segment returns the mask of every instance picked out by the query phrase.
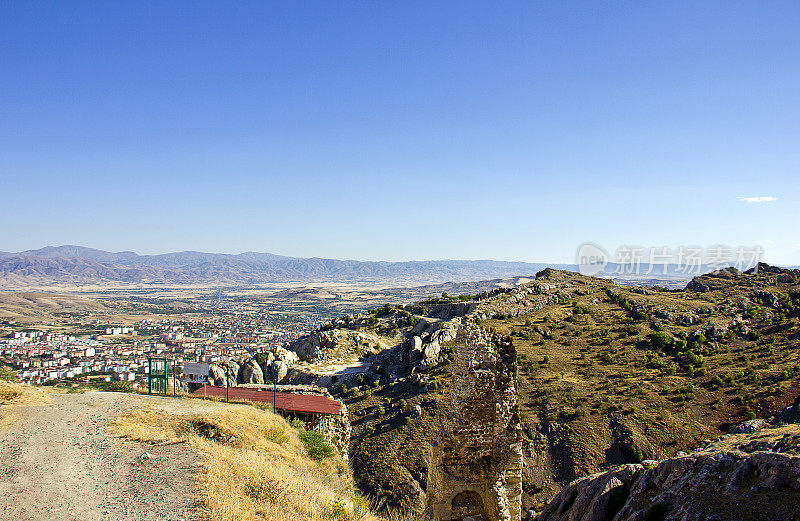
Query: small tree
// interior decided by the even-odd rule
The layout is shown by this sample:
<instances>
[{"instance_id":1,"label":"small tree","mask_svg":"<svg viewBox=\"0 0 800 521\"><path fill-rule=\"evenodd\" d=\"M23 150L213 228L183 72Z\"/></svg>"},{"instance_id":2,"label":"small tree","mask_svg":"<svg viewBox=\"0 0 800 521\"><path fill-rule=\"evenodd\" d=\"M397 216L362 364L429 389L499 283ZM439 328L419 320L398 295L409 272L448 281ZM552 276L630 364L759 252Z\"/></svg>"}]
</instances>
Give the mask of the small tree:
<instances>
[{"instance_id":1,"label":"small tree","mask_svg":"<svg viewBox=\"0 0 800 521\"><path fill-rule=\"evenodd\" d=\"M666 332L660 331L650 333L649 337L651 344L658 349L663 350L667 348L672 344L672 340L670 336Z\"/></svg>"}]
</instances>

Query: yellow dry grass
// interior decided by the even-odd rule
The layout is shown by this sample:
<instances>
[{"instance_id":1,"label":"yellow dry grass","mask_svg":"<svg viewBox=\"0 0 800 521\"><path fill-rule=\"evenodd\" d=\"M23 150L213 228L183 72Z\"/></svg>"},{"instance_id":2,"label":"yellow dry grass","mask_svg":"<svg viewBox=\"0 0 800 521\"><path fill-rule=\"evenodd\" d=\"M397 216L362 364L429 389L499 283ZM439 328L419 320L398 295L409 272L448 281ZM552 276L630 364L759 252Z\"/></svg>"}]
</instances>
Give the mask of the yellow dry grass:
<instances>
[{"instance_id":1,"label":"yellow dry grass","mask_svg":"<svg viewBox=\"0 0 800 521\"><path fill-rule=\"evenodd\" d=\"M338 456L317 462L308 457L297 432L281 416L250 407L209 407L209 411L192 415L167 413L151 409L135 409L115 419L111 428L117 435L144 442L173 442L186 441L203 455L205 460L205 477L199 492L212 521L267 520L282 521L309 521L337 519L349 521L378 521L377 517L371 514L363 501L354 494L350 469Z\"/></svg>"},{"instance_id":2,"label":"yellow dry grass","mask_svg":"<svg viewBox=\"0 0 800 521\"><path fill-rule=\"evenodd\" d=\"M15 421L16 417L13 412L13 409L18 406L42 405L50 401L43 391L36 387L9 382L0 380L0 430L6 429Z\"/></svg>"}]
</instances>

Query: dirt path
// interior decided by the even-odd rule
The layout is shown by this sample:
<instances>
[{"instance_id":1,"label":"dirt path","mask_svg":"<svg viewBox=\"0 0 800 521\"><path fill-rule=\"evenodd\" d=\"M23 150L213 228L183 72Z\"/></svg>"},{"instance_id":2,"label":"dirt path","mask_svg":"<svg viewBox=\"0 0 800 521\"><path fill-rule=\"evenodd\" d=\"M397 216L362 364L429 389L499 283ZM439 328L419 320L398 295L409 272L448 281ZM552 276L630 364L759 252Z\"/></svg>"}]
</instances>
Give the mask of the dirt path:
<instances>
[{"instance_id":1,"label":"dirt path","mask_svg":"<svg viewBox=\"0 0 800 521\"><path fill-rule=\"evenodd\" d=\"M197 519L203 516L194 494L202 474L200 457L184 444L162 445L145 445L113 437L107 430L108 421L130 408L145 406L169 409L187 401L134 395L95 392L84 394L53 394L51 404L18 408L16 412L18 419L10 429L0 433L0 519L20 521L61 520L89 521L100 520L147 520L170 521Z\"/></svg>"}]
</instances>

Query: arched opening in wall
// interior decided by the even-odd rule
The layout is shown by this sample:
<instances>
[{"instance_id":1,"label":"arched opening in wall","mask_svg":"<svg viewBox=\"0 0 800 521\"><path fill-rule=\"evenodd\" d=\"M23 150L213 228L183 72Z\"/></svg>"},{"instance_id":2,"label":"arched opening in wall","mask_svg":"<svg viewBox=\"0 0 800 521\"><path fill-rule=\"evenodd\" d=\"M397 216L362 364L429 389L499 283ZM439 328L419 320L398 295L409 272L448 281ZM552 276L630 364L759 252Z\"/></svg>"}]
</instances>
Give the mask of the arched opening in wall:
<instances>
[{"instance_id":1,"label":"arched opening in wall","mask_svg":"<svg viewBox=\"0 0 800 521\"><path fill-rule=\"evenodd\" d=\"M479 494L473 491L463 491L455 496L451 502L451 521L459 521L467 517L474 520L478 515L477 519L486 519L483 502Z\"/></svg>"}]
</instances>

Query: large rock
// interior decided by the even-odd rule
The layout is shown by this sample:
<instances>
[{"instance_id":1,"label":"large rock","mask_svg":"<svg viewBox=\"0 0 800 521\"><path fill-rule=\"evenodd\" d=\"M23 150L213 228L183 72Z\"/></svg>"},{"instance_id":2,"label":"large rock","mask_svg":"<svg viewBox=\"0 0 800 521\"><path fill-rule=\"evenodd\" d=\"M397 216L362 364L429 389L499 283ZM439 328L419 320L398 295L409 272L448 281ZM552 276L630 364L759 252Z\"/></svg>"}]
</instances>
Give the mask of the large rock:
<instances>
[{"instance_id":1,"label":"large rock","mask_svg":"<svg viewBox=\"0 0 800 521\"><path fill-rule=\"evenodd\" d=\"M409 341L409 358L413 363L421 359L423 355L423 344L422 339L418 336L413 336Z\"/></svg>"},{"instance_id":2,"label":"large rock","mask_svg":"<svg viewBox=\"0 0 800 521\"><path fill-rule=\"evenodd\" d=\"M430 342L437 342L441 344L454 339L461 325L461 318L456 318L449 321L439 322L427 331L430 335Z\"/></svg>"},{"instance_id":3,"label":"large rock","mask_svg":"<svg viewBox=\"0 0 800 521\"><path fill-rule=\"evenodd\" d=\"M764 428L769 426L769 424L766 420L762 419L755 419L742 422L736 425L729 430L729 434L753 433Z\"/></svg>"},{"instance_id":4,"label":"large rock","mask_svg":"<svg viewBox=\"0 0 800 521\"><path fill-rule=\"evenodd\" d=\"M422 361L428 363L433 362L438 359L441 349L440 343L436 340L431 341L423 346Z\"/></svg>"},{"instance_id":5,"label":"large rock","mask_svg":"<svg viewBox=\"0 0 800 521\"><path fill-rule=\"evenodd\" d=\"M292 351L279 346L274 348L274 356L275 360L279 360L284 362L290 366L298 362L299 360L298 354Z\"/></svg>"},{"instance_id":6,"label":"large rock","mask_svg":"<svg viewBox=\"0 0 800 521\"><path fill-rule=\"evenodd\" d=\"M209 378L212 385L219 386L237 386L240 368L239 364L233 361L226 362L222 362L220 365L214 364L209 365Z\"/></svg>"},{"instance_id":7,"label":"large rock","mask_svg":"<svg viewBox=\"0 0 800 521\"><path fill-rule=\"evenodd\" d=\"M359 356L383 349L383 347L375 337L361 332L343 329L335 329L324 331L317 331L296 340L287 345L288 350L294 352L301 361L315 362L331 358L339 358L354 354Z\"/></svg>"},{"instance_id":8,"label":"large rock","mask_svg":"<svg viewBox=\"0 0 800 521\"><path fill-rule=\"evenodd\" d=\"M229 360L222 363L223 370L225 370L227 375L228 385L231 386L236 386L239 382L240 371L241 367L239 363L233 360Z\"/></svg>"},{"instance_id":9,"label":"large rock","mask_svg":"<svg viewBox=\"0 0 800 521\"><path fill-rule=\"evenodd\" d=\"M218 386L226 386L226 379L225 372L223 368L215 364L211 364L209 367L209 377L211 385Z\"/></svg>"},{"instance_id":10,"label":"large rock","mask_svg":"<svg viewBox=\"0 0 800 521\"><path fill-rule=\"evenodd\" d=\"M759 452L748 454L736 451L704 452L656 462L621 466L609 471L573 481L559 493L534 520L539 521L641 521L655 519L666 521L736 520L747 521L794 519L800 499L800 457L781 453Z\"/></svg>"},{"instance_id":11,"label":"large rock","mask_svg":"<svg viewBox=\"0 0 800 521\"><path fill-rule=\"evenodd\" d=\"M288 372L289 367L287 363L281 360L276 360L272 363L271 370L271 375L275 382L280 383L286 376Z\"/></svg>"},{"instance_id":12,"label":"large rock","mask_svg":"<svg viewBox=\"0 0 800 521\"><path fill-rule=\"evenodd\" d=\"M265 381L263 371L255 359L250 359L244 363L241 369L241 375L240 379L242 384L263 384Z\"/></svg>"},{"instance_id":13,"label":"large rock","mask_svg":"<svg viewBox=\"0 0 800 521\"><path fill-rule=\"evenodd\" d=\"M800 423L800 397L795 400L792 406L787 407L777 414L772 420L773 423L794 423L792 424Z\"/></svg>"}]
</instances>

